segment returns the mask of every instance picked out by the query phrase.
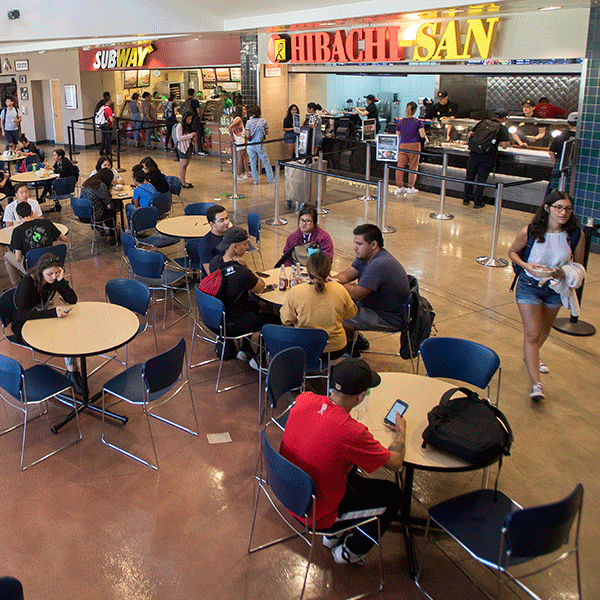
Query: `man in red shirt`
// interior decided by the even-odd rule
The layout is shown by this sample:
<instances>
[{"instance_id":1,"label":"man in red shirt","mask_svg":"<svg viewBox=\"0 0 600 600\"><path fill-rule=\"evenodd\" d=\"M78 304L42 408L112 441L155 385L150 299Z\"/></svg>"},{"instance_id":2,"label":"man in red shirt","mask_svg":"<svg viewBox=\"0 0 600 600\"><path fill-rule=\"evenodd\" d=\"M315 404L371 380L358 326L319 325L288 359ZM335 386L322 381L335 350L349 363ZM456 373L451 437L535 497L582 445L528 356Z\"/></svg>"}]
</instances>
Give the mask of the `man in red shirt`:
<instances>
[{"instance_id":1,"label":"man in red shirt","mask_svg":"<svg viewBox=\"0 0 600 600\"><path fill-rule=\"evenodd\" d=\"M104 112L104 123L100 123L101 135L101 142L100 155L111 156L111 143L113 120L114 114L110 106L111 101L109 96L105 101L103 108ZM96 122L98 125L98 118L96 118Z\"/></svg>"},{"instance_id":2,"label":"man in red shirt","mask_svg":"<svg viewBox=\"0 0 600 600\"><path fill-rule=\"evenodd\" d=\"M370 474L383 466L394 471L401 469L405 451L405 419L401 416L396 417L395 438L386 450L363 425L350 416L350 411L364 401L368 390L379 385L381 379L363 359L347 359L335 365L331 377L331 389L329 397L307 392L299 395L290 413L281 444L280 454L309 474L316 486L316 529L329 528L337 522L379 515L382 535L396 515L401 503L402 494L395 482L374 478L368 479L357 475L356 466ZM345 537L324 538L323 544L332 549L334 560L340 564L361 562L373 545L373 541L355 529ZM377 539L377 523L373 522L363 527L365 534Z\"/></svg>"},{"instance_id":3,"label":"man in red shirt","mask_svg":"<svg viewBox=\"0 0 600 600\"><path fill-rule=\"evenodd\" d=\"M567 112L561 108L551 104L547 97L541 97L539 101L534 110L535 114L542 118L547 118L549 119L559 117L565 114Z\"/></svg>"}]
</instances>

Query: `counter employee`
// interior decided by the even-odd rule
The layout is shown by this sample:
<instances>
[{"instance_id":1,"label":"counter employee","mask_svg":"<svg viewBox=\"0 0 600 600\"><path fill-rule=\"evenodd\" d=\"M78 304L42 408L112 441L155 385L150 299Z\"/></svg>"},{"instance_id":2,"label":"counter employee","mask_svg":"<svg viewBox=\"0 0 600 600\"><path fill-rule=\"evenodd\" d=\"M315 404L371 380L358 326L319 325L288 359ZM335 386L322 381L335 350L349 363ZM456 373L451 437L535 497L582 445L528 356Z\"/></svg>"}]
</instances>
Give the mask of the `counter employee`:
<instances>
[{"instance_id":1,"label":"counter employee","mask_svg":"<svg viewBox=\"0 0 600 600\"><path fill-rule=\"evenodd\" d=\"M438 101L433 105L433 119L445 121L450 118L457 116L458 110L458 104L450 100L447 91L438 92L437 97ZM446 141L450 141L450 133L452 130L452 125L448 125L446 129Z\"/></svg>"},{"instance_id":2,"label":"counter employee","mask_svg":"<svg viewBox=\"0 0 600 600\"><path fill-rule=\"evenodd\" d=\"M540 126L535 122L520 122L512 136L515 143L520 147L526 147L529 143L533 146L543 145L542 141L546 134L546 127ZM530 119L535 117L535 105L533 101L528 99L522 105L523 114L526 118Z\"/></svg>"},{"instance_id":3,"label":"counter employee","mask_svg":"<svg viewBox=\"0 0 600 600\"><path fill-rule=\"evenodd\" d=\"M377 106L374 104L379 100L372 94L368 94L370 95L365 96L367 104L366 108L357 107L353 107L353 110L357 112L360 116L369 119L375 119L376 134L379 133L380 127L379 123L378 110Z\"/></svg>"}]
</instances>

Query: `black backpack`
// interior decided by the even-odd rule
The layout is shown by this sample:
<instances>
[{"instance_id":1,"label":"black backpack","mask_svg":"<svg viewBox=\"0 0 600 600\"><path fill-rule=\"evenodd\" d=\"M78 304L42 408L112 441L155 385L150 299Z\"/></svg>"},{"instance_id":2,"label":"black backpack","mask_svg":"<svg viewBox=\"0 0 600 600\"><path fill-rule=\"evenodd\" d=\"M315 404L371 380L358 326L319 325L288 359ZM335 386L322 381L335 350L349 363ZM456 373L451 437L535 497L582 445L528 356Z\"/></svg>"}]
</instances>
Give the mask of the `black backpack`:
<instances>
[{"instance_id":1,"label":"black backpack","mask_svg":"<svg viewBox=\"0 0 600 600\"><path fill-rule=\"evenodd\" d=\"M427 299L419 295L418 284L412 288L406 306L410 308L411 313L409 316L407 308L404 317L409 326L408 331L402 331L400 339L401 344L400 349L400 354L403 359L407 360L417 355L421 342L430 337L436 315Z\"/></svg>"},{"instance_id":2,"label":"black backpack","mask_svg":"<svg viewBox=\"0 0 600 600\"><path fill-rule=\"evenodd\" d=\"M502 126L499 122L487 119L485 119L476 124L468 141L469 150L478 154L488 154L496 148L498 143L498 135Z\"/></svg>"},{"instance_id":3,"label":"black backpack","mask_svg":"<svg viewBox=\"0 0 600 600\"><path fill-rule=\"evenodd\" d=\"M429 424L422 434L424 447L428 444L432 447L464 460L477 467L484 467L509 454L513 439L512 430L504 414L494 406L467 388L462 387L451 389L444 393L439 404L428 413ZM457 391L463 392L463 396L453 397Z\"/></svg>"}]
</instances>

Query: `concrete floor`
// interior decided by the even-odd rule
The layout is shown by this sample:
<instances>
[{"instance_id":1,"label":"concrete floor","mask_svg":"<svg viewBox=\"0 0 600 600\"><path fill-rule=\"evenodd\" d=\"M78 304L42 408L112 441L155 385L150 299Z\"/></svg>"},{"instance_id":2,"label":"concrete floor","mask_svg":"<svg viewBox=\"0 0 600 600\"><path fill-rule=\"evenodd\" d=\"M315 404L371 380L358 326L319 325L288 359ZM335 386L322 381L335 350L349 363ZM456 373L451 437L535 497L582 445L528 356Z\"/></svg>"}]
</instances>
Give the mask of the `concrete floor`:
<instances>
[{"instance_id":1,"label":"concrete floor","mask_svg":"<svg viewBox=\"0 0 600 600\"><path fill-rule=\"evenodd\" d=\"M190 374L201 425L198 439L158 423L154 428L161 467L157 474L100 444L100 419L90 413L82 415L83 442L21 474L19 469L20 433L9 433L0 440L0 505L4 518L0 555L1 573L21 578L27 599L46 600L64 598L149 600L202 598L213 599L288 599L299 597L307 551L297 540L250 556L246 552L253 502L257 436L257 374L236 360L224 365L225 381L248 382L245 386L217 396L214 392L215 364L197 368ZM411 274L418 276L422 292L434 306L438 335L468 338L494 348L502 362L501 407L513 427L515 438L511 457L505 458L498 487L525 506L559 499L581 481L585 488L581 549L584 598L600 598L600 583L596 572L600 541L597 515L600 508L598 398L599 355L597 337L572 337L553 331L542 353L551 373L542 377L547 400L533 407L527 396L530 388L521 353L522 329L510 286L512 270L480 267L475 258L489 253L493 208L476 211L449 198L445 211L456 214L453 221L435 221L428 214L439 209L439 198L421 193L406 197L389 196L388 223L399 231L385 236L385 244ZM218 157L193 158L187 179L196 186L183 194L184 203L217 200L228 208L234 222L243 226L248 212L259 212L263 220L274 216L274 185L241 183L240 189L247 197L234 202L222 196L232 191L231 173L220 171ZM488 576L446 542L426 549L424 581L436 599L479 599L495 589ZM353 258L351 230L359 223L376 221L376 205L356 200L365 189L329 179L324 204L332 210L320 220L335 242L334 269L343 270ZM364 567L335 566L327 550L317 548L305 597L340 599L374 582L376 562L370 559ZM88 246L75 251L73 284L81 300L104 300L104 282L119 275L120 252L100 241L98 254L90 258ZM404 545L399 529L392 528L384 537L385 589L379 598L423 599L407 574ZM480 474L416 473L415 497L425 506L480 486ZM542 598L569 599L577 597L571 562L534 579L532 585ZM600 326L600 256L590 256L581 319ZM297 220L292 212L285 227L262 226L262 246L266 269L273 266ZM132 418L124 428L111 424L108 432L133 448L148 450L144 423L134 409L119 407ZM504 258L515 234L532 215L504 210L496 255ZM161 352L183 336L190 346L192 319L185 319L166 331L157 329ZM155 351L151 332L130 344L130 362L142 362ZM39 452L54 441L43 418L31 428L31 448ZM375 369L410 372L409 362L366 354ZM119 370L114 362L90 377L94 391ZM90 150L77 155L83 179L93 169L97 154ZM171 154L152 152L166 175L179 173ZM144 150L129 149L121 159L129 183L131 166L144 156ZM0 352L17 358L30 367L31 355L2 342ZM230 432L233 443L209 446L206 433ZM262 535L280 531L267 509L263 510ZM200 342L194 351L194 361L214 356L211 346ZM392 338L369 334L373 346L391 349ZM190 419L185 401L167 409L185 421ZM15 414L0 404L1 424L15 422ZM75 243L90 233L75 225ZM10 287L3 268L1 289ZM287 213L281 185L280 210ZM463 572L478 580L478 589ZM68 224L67 209L59 218ZM67 426L60 437L74 433ZM517 597L504 591L502 598Z\"/></svg>"}]
</instances>

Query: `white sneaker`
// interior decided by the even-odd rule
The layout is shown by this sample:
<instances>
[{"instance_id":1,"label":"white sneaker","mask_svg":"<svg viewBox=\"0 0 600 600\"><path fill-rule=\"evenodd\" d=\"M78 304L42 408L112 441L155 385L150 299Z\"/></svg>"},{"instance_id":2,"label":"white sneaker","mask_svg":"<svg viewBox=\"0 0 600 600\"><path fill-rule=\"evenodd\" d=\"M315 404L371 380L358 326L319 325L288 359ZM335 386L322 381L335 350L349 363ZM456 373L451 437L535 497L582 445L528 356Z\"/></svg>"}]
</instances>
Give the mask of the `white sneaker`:
<instances>
[{"instance_id":1,"label":"white sneaker","mask_svg":"<svg viewBox=\"0 0 600 600\"><path fill-rule=\"evenodd\" d=\"M345 533L341 533L336 535L328 536L323 536L322 539L323 546L328 547L326 548L332 549L342 544L345 537Z\"/></svg>"},{"instance_id":2,"label":"white sneaker","mask_svg":"<svg viewBox=\"0 0 600 600\"><path fill-rule=\"evenodd\" d=\"M541 400L545 399L545 395L543 391L542 385L541 383L537 383L532 386L532 389L529 396L532 401L537 402Z\"/></svg>"},{"instance_id":3,"label":"white sneaker","mask_svg":"<svg viewBox=\"0 0 600 600\"><path fill-rule=\"evenodd\" d=\"M337 546L332 549L332 553L334 560L337 564L364 564L366 555L357 555L355 554L347 548L345 543L344 543Z\"/></svg>"},{"instance_id":4,"label":"white sneaker","mask_svg":"<svg viewBox=\"0 0 600 600\"><path fill-rule=\"evenodd\" d=\"M243 176L237 176L237 180L240 181L246 181L247 179L247 177L246 177L242 175Z\"/></svg>"},{"instance_id":5,"label":"white sneaker","mask_svg":"<svg viewBox=\"0 0 600 600\"><path fill-rule=\"evenodd\" d=\"M395 191L395 195L399 195L403 194L407 192L407 189L404 187L397 187Z\"/></svg>"},{"instance_id":6,"label":"white sneaker","mask_svg":"<svg viewBox=\"0 0 600 600\"><path fill-rule=\"evenodd\" d=\"M539 361L539 372L545 374L549 373L549 369L547 365L541 361Z\"/></svg>"},{"instance_id":7,"label":"white sneaker","mask_svg":"<svg viewBox=\"0 0 600 600\"><path fill-rule=\"evenodd\" d=\"M245 352L241 350L237 352L236 358L239 360L248 363L250 359L249 355Z\"/></svg>"},{"instance_id":8,"label":"white sneaker","mask_svg":"<svg viewBox=\"0 0 600 600\"><path fill-rule=\"evenodd\" d=\"M418 192L419 190L414 187L410 187L412 188L407 188L406 191L407 194L413 194Z\"/></svg>"}]
</instances>

